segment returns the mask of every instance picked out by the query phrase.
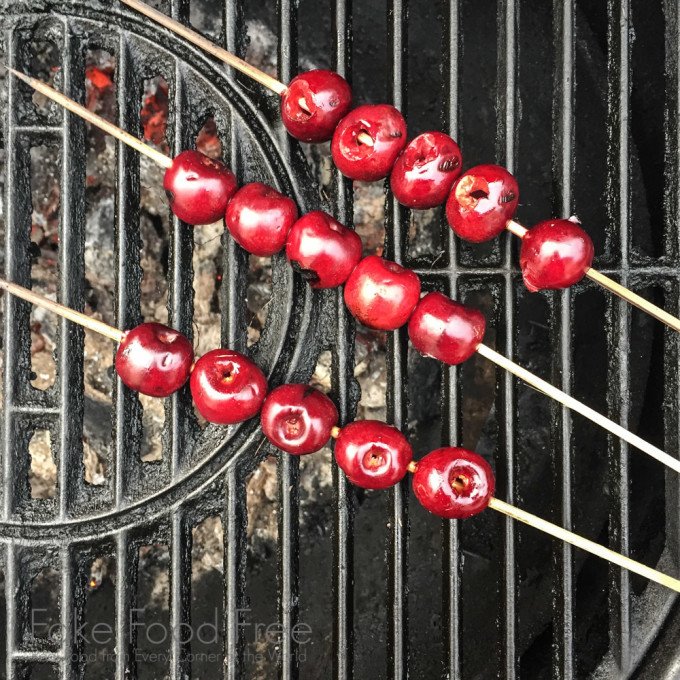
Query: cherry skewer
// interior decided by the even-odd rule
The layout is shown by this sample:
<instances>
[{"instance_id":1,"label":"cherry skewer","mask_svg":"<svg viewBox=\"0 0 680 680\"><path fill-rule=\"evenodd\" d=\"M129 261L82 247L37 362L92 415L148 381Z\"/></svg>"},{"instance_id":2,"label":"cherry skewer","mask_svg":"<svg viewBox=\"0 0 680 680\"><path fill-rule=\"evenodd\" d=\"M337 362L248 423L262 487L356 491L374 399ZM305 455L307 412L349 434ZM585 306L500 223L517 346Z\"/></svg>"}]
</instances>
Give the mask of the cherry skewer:
<instances>
[{"instance_id":1,"label":"cherry skewer","mask_svg":"<svg viewBox=\"0 0 680 680\"><path fill-rule=\"evenodd\" d=\"M594 281L609 291L645 312L654 318L660 321L679 333L680 331L680 319L675 317L656 305L647 300L598 271L590 267L585 272L585 276ZM523 239L529 230L525 227L514 220L509 220L506 225L506 229L521 239Z\"/></svg>"},{"instance_id":2,"label":"cherry skewer","mask_svg":"<svg viewBox=\"0 0 680 680\"><path fill-rule=\"evenodd\" d=\"M680 580L674 578L576 534L502 501L490 495L486 500L486 506L546 533L555 538L562 540L671 589L680 593ZM125 339L126 333L53 301L28 289L0 278L0 288L14 295L99 333L120 343ZM329 431L331 437L337 439L343 436L343 429L333 425ZM420 463L409 461L403 471L417 472ZM384 429L395 430L399 437L404 437L395 428L381 424ZM309 388L303 385L302 393L309 399ZM453 487L459 483L457 478L452 483ZM290 385L279 390L290 389ZM355 426L363 424L359 422Z\"/></svg>"}]
</instances>

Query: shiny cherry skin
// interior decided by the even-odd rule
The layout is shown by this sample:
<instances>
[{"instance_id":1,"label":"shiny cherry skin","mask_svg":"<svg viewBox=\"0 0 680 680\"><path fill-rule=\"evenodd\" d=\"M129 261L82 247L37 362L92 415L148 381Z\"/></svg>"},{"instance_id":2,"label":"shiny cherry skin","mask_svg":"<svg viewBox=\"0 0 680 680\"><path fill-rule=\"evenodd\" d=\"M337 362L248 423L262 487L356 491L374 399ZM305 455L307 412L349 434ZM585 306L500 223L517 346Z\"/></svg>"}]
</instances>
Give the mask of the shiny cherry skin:
<instances>
[{"instance_id":1,"label":"shiny cherry skin","mask_svg":"<svg viewBox=\"0 0 680 680\"><path fill-rule=\"evenodd\" d=\"M229 203L226 212L226 225L234 240L248 252L261 257L271 256L284 248L288 234L298 217L298 212L295 202L272 188L262 183L250 183L238 190Z\"/></svg>"},{"instance_id":2,"label":"shiny cherry skin","mask_svg":"<svg viewBox=\"0 0 680 680\"><path fill-rule=\"evenodd\" d=\"M412 449L407 439L397 428L376 420L364 420L351 423L342 428L336 442L334 452L337 463L352 483L363 488L372 489L384 489L395 485L405 476L413 455Z\"/></svg>"},{"instance_id":3,"label":"shiny cherry skin","mask_svg":"<svg viewBox=\"0 0 680 680\"><path fill-rule=\"evenodd\" d=\"M281 116L286 129L295 138L303 142L318 143L330 140L339 122L350 110L353 99L352 91L346 80L336 73L328 70L319 69L306 72L295 77L281 96ZM301 106L302 99L308 110Z\"/></svg>"},{"instance_id":4,"label":"shiny cherry skin","mask_svg":"<svg viewBox=\"0 0 680 680\"><path fill-rule=\"evenodd\" d=\"M585 231L580 227L575 217L568 220L563 219L542 221L527 232L523 238L520 256L520 263L525 284L530 291L534 292L544 289L561 289L569 287L583 278L592 264L594 253L594 247L592 241Z\"/></svg>"},{"instance_id":5,"label":"shiny cherry skin","mask_svg":"<svg viewBox=\"0 0 680 680\"><path fill-rule=\"evenodd\" d=\"M190 379L191 392L198 411L208 422L225 425L242 422L254 416L259 412L267 393L268 385L265 376L256 364L246 356L228 349L215 349L202 356L196 363Z\"/></svg>"},{"instance_id":6,"label":"shiny cherry skin","mask_svg":"<svg viewBox=\"0 0 680 680\"><path fill-rule=\"evenodd\" d=\"M446 447L431 452L418 462L412 481L415 495L423 507L434 514L447 519L462 519L478 514L487 507L495 489L494 475L488 463L478 454L462 448Z\"/></svg>"},{"instance_id":7,"label":"shiny cherry skin","mask_svg":"<svg viewBox=\"0 0 680 680\"><path fill-rule=\"evenodd\" d=\"M344 296L346 304L353 316L368 327L383 330L395 330L406 323L419 300L421 288L419 277L412 271L379 256L371 255L361 260L350 276L345 285Z\"/></svg>"},{"instance_id":8,"label":"shiny cherry skin","mask_svg":"<svg viewBox=\"0 0 680 680\"><path fill-rule=\"evenodd\" d=\"M334 288L345 282L360 260L362 252L362 243L359 236L323 211L314 211L305 215L295 222L288 236L286 247L286 254L291 266L303 276L313 288Z\"/></svg>"},{"instance_id":9,"label":"shiny cherry skin","mask_svg":"<svg viewBox=\"0 0 680 680\"><path fill-rule=\"evenodd\" d=\"M179 219L193 226L210 224L223 219L229 201L237 190L237 182L234 173L222 163L197 151L189 150L181 153L173 159L172 165L165 172L163 185L174 213Z\"/></svg>"},{"instance_id":10,"label":"shiny cherry skin","mask_svg":"<svg viewBox=\"0 0 680 680\"><path fill-rule=\"evenodd\" d=\"M504 168L494 165L482 165L470 169L458 178L448 199L446 209L447 218L453 231L464 240L472 242L481 242L492 239L504 230L507 222L514 216L518 204L519 190L515 178Z\"/></svg>"},{"instance_id":11,"label":"shiny cherry skin","mask_svg":"<svg viewBox=\"0 0 680 680\"><path fill-rule=\"evenodd\" d=\"M334 133L331 148L332 157L338 169L346 176L352 179L370 182L385 178L390 172L399 154L407 143L407 132L405 120L399 111L391 105L362 105L352 111L340 121ZM372 146L361 141L358 137L360 133L367 133L373 141Z\"/></svg>"},{"instance_id":12,"label":"shiny cherry skin","mask_svg":"<svg viewBox=\"0 0 680 680\"><path fill-rule=\"evenodd\" d=\"M280 449L291 454L299 455L313 453L322 448L330 439L332 430L338 423L338 412L332 401L324 394L311 386L302 384L286 384L273 389L266 398L261 413L261 423L263 432L270 442Z\"/></svg>"},{"instance_id":13,"label":"shiny cherry skin","mask_svg":"<svg viewBox=\"0 0 680 680\"><path fill-rule=\"evenodd\" d=\"M445 202L452 187L462 170L462 155L456 142L450 137L440 132L426 132L412 140L395 162L390 179L393 194L401 204L414 209L424 209L433 208Z\"/></svg>"},{"instance_id":14,"label":"shiny cherry skin","mask_svg":"<svg viewBox=\"0 0 680 680\"><path fill-rule=\"evenodd\" d=\"M164 325L152 322L142 324L125 333L117 351L115 359L116 371L125 385L145 395L156 397L166 397L180 389L189 377L194 356L193 347L187 338L177 331Z\"/></svg>"},{"instance_id":15,"label":"shiny cherry skin","mask_svg":"<svg viewBox=\"0 0 680 680\"><path fill-rule=\"evenodd\" d=\"M414 347L422 354L452 365L462 363L475 353L483 339L485 331L485 320L483 315L478 309L456 302L439 292L430 292L419 301L410 319L408 327L409 336Z\"/></svg>"}]
</instances>

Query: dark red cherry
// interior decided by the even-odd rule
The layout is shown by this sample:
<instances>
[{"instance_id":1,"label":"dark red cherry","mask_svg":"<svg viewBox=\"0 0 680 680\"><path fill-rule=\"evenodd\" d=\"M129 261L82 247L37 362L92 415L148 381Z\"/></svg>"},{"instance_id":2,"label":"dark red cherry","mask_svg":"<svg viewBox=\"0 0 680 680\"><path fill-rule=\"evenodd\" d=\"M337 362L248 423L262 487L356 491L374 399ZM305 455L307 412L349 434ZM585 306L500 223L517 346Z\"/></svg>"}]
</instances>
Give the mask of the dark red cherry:
<instances>
[{"instance_id":1,"label":"dark red cherry","mask_svg":"<svg viewBox=\"0 0 680 680\"><path fill-rule=\"evenodd\" d=\"M435 358L447 364L459 364L468 359L477 349L483 339L485 331L485 320L483 314L475 308L456 302L439 292L432 292L424 296L417 305L409 321L408 330L411 341L416 349L423 355Z\"/></svg>"},{"instance_id":2,"label":"dark red cherry","mask_svg":"<svg viewBox=\"0 0 680 680\"><path fill-rule=\"evenodd\" d=\"M488 463L480 455L462 448L448 447L438 449L428 454L418 462L413 477L413 489L418 500L424 508L438 516L448 519L463 519L479 513L487 507L495 489L494 475Z\"/></svg>"},{"instance_id":3,"label":"dark red cherry","mask_svg":"<svg viewBox=\"0 0 680 680\"><path fill-rule=\"evenodd\" d=\"M406 144L406 123L400 112L391 105L362 105L352 111L340 121L334 133L331 148L333 160L340 171L349 178L364 181L375 181L386 177L392 168L397 157ZM362 142L361 132L373 140L373 145Z\"/></svg>"},{"instance_id":4,"label":"dark red cherry","mask_svg":"<svg viewBox=\"0 0 680 680\"><path fill-rule=\"evenodd\" d=\"M153 323L144 323L125 333L117 351L115 359L116 371L125 385L145 395L157 397L166 397L180 389L186 381L190 372L194 356L192 345L186 337L177 331L164 325Z\"/></svg>"},{"instance_id":5,"label":"dark red cherry","mask_svg":"<svg viewBox=\"0 0 680 680\"><path fill-rule=\"evenodd\" d=\"M361 487L371 489L385 489L397 483L405 476L412 458L412 449L406 437L396 428L379 421L367 420L356 421L342 428L336 442L334 452L337 463L351 482Z\"/></svg>"},{"instance_id":6,"label":"dark red cherry","mask_svg":"<svg viewBox=\"0 0 680 680\"><path fill-rule=\"evenodd\" d=\"M229 203L226 212L226 225L234 240L248 252L261 257L267 257L284 249L288 233L299 215L294 201L268 186L260 183L251 183L238 190Z\"/></svg>"},{"instance_id":7,"label":"dark red cherry","mask_svg":"<svg viewBox=\"0 0 680 680\"><path fill-rule=\"evenodd\" d=\"M515 178L504 168L494 165L482 165L473 168L461 175L455 184L447 202L446 213L450 226L457 235L469 242L480 242L492 239L504 230L507 222L514 216L518 204L519 190Z\"/></svg>"},{"instance_id":8,"label":"dark red cherry","mask_svg":"<svg viewBox=\"0 0 680 680\"><path fill-rule=\"evenodd\" d=\"M582 279L591 266L594 255L594 247L592 241L585 231L580 227L576 218L567 219L549 220L541 222L528 231L523 238L520 256L520 265L522 269L524 281L528 289L533 292L543 289L558 289L567 288Z\"/></svg>"},{"instance_id":9,"label":"dark red cherry","mask_svg":"<svg viewBox=\"0 0 680 680\"><path fill-rule=\"evenodd\" d=\"M180 220L195 226L213 223L224 218L227 205L237 189L236 177L224 164L197 151L189 150L181 153L173 159L172 166L166 170L163 183L171 208Z\"/></svg>"},{"instance_id":10,"label":"dark red cherry","mask_svg":"<svg viewBox=\"0 0 680 680\"><path fill-rule=\"evenodd\" d=\"M297 220L289 233L286 246L286 253L291 266L305 278L313 288L330 288L338 286L345 282L360 260L362 252L362 243L359 236L323 211L313 211Z\"/></svg>"},{"instance_id":11,"label":"dark red cherry","mask_svg":"<svg viewBox=\"0 0 680 680\"><path fill-rule=\"evenodd\" d=\"M458 145L451 137L439 132L426 132L413 139L397 159L391 173L391 187L394 195L401 204L414 209L426 209L436 207L445 201L452 187L462 170L462 157Z\"/></svg>"},{"instance_id":12,"label":"dark red cherry","mask_svg":"<svg viewBox=\"0 0 680 680\"><path fill-rule=\"evenodd\" d=\"M304 142L318 143L330 140L338 123L350 110L353 98L351 89L347 81L335 72L320 69L307 72L295 77L281 96L281 112L283 123L290 134L297 139Z\"/></svg>"},{"instance_id":13,"label":"dark red cherry","mask_svg":"<svg viewBox=\"0 0 680 680\"><path fill-rule=\"evenodd\" d=\"M218 424L233 424L249 419L258 413L266 396L268 387L266 377L254 362L240 353L227 349L216 349L202 356L196 363L190 379L191 392L198 411L210 422Z\"/></svg>"},{"instance_id":14,"label":"dark red cherry","mask_svg":"<svg viewBox=\"0 0 680 680\"><path fill-rule=\"evenodd\" d=\"M384 330L394 330L407 322L420 297L421 284L417 274L393 262L374 255L362 259L350 276L346 283L344 292L345 302L353 316L367 327Z\"/></svg>"},{"instance_id":15,"label":"dark red cherry","mask_svg":"<svg viewBox=\"0 0 680 680\"><path fill-rule=\"evenodd\" d=\"M267 397L262 408L261 423L263 432L270 442L282 450L295 455L312 453L322 448L330 439L332 430L338 423L338 412L332 401L319 390L304 384L286 384L274 389Z\"/></svg>"}]
</instances>

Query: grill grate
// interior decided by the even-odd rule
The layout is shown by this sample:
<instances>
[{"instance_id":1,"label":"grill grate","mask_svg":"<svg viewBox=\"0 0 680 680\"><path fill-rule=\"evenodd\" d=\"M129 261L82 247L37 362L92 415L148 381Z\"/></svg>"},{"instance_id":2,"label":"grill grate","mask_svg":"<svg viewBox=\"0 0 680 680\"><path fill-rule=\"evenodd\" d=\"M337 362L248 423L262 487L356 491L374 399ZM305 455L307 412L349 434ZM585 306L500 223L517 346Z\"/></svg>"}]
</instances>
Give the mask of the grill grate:
<instances>
[{"instance_id":1,"label":"grill grate","mask_svg":"<svg viewBox=\"0 0 680 680\"><path fill-rule=\"evenodd\" d=\"M420 111L408 91L427 70L442 69L439 117L464 150L467 165L496 160L517 174L524 191L521 220L578 211L596 240L597 268L627 285L663 299L668 310L677 314L679 235L680 7L669 1L649 13L642 0L541 2L442 0L435 11L425 1L373 0L359 7L346 0L331 0L318 10L320 26L329 19L332 45L324 55L334 69L358 82L387 82L387 99L406 112ZM279 677L505 677L673 677L675 597L654 585L647 586L499 517L441 523L441 536L431 533L434 522L410 502L407 482L384 495L373 525L387 525L386 546L366 543L361 497L333 467L332 573L301 581L300 461L291 455L278 457L277 607L283 633L278 666ZM267 452L254 422L230 429L198 427L186 389L167 401L162 463L151 468L140 460L142 409L137 397L118 383L114 389L111 463L106 485L94 489L83 481L83 332L62 319L58 322L55 386L42 393L31 388L29 307L19 299L4 299L1 536L6 600L6 678L42 677L36 663L48 666L62 679L82 677L81 646L73 629L85 619L85 575L94 554L115 557L115 678L147 677L134 661L139 642L129 622L138 605L139 547L161 542L169 545L169 616L172 630L191 622L191 529L210 515L220 515L224 534L224 677L251 677L241 612L248 607L246 479ZM386 256L417 270L426 289L438 288L460 299L483 300L497 349L594 405L668 451L678 450L678 338L585 283L547 297L526 294L517 267L517 244L509 234L487 248L458 243L441 215L441 248L430 256L410 256L412 215L389 196L386 202ZM353 223L355 193L352 184L333 170L328 206L320 199L303 152L283 132L271 102L238 74L224 71L198 51L115 3L0 3L6 63L26 71L34 31L58 43L61 59L57 87L78 101L84 99L85 48L102 48L115 55L119 126L140 134L139 97L144 79L162 71L172 93L167 133L172 149L190 148L206 116L214 114L229 164L241 181L265 180L296 199L302 211L324 206L342 222ZM478 449L495 460L499 496L640 559L655 559L668 574L678 572L678 482L614 441L500 373ZM5 84L5 275L23 285L30 285L30 148L57 143L60 152L59 302L84 308L85 127L57 110L37 114L23 85L12 79ZM332 349L332 391L343 423L352 419L359 397L354 370L355 332L339 292L311 293L280 256L273 258L273 295L265 331L252 353L274 383L309 379L320 351ZM141 322L140 159L131 149L116 146L116 323L123 329ZM470 427L469 396L482 370L480 362L443 370L441 415L413 435L421 456L430 443L461 443ZM169 224L168 323L192 338L194 233L172 217ZM662 96L647 103L657 121L667 111L662 148L638 149L640 118L650 112L638 100L640 66L631 30L641 43L661 25L664 29ZM219 296L223 345L245 351L247 256L225 236ZM434 369L409 357L406 334L401 330L386 336L388 421L405 430L410 426L417 371ZM301 618L301 594L326 588L331 577L333 614L319 637L318 669L304 667L292 631ZM30 637L30 581L45 566L58 570L60 639L48 642ZM30 501L27 443L37 427L51 431L58 477L54 501ZM298 70L299 33L313 10L293 0L277 0L278 77L286 83ZM245 2L225 0L221 43L241 56L245 54ZM375 631L361 609L374 603L355 569L360 551L373 553L383 616ZM387 68L353 59L367 49L366 17L387 27ZM169 678L192 678L191 646L173 638L169 650ZM419 20L441 32L441 61L413 42ZM172 0L161 8L187 23L190 2ZM428 586L443 603L435 618L419 600ZM665 518L645 503L665 483ZM444 573L441 584L427 581L427 575Z\"/></svg>"}]
</instances>

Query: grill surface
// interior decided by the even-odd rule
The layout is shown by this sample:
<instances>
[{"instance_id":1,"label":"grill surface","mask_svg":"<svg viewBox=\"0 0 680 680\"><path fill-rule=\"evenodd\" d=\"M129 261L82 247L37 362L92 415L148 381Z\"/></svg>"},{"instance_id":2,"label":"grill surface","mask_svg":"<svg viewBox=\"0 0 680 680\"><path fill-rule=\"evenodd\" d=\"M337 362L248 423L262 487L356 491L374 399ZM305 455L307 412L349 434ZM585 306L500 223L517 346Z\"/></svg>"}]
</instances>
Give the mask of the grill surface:
<instances>
[{"instance_id":1,"label":"grill surface","mask_svg":"<svg viewBox=\"0 0 680 680\"><path fill-rule=\"evenodd\" d=\"M30 387L29 306L12 298L4 300L2 459L3 479L0 529L6 600L6 678L82 677L82 644L74 630L86 617L86 581L93 555L115 557L115 678L156 677L152 666L134 659L140 643L129 621L137 607L139 546L162 542L170 547L169 622L174 631L191 620L191 529L207 517L221 515L224 532L223 660L209 676L254 677L246 652L249 641L241 612L258 600L250 580L267 595L266 579L276 573L277 618L285 631L277 656L279 677L389 678L424 677L672 677L677 657L675 596L488 513L467 523L437 522L413 504L407 484L388 494L361 496L333 469L332 532L323 535L328 559L317 564L300 514L299 459L282 455L278 462L278 549L276 565L258 577L246 563L246 478L268 451L254 422L235 428L198 428L186 389L167 402L162 464L151 467L140 461L141 405L119 382L114 393L114 433L108 477L102 488L84 484L82 463L83 333L64 320L58 323L56 384L44 393ZM279 0L276 12L266 4L245 11L277 22L279 79L286 82L297 72L299 41L320 61L353 78L358 99L389 100L408 114L412 134L440 126L459 139L468 166L496 160L517 174L523 193L518 219L528 224L550 214L578 213L595 239L598 268L678 313L679 6L669 1L651 10L642 0L601 3L540 2L449 0L438 5L398 0L310 4ZM508 235L485 247L459 244L443 221L434 253L410 256L411 214L387 198L385 255L416 269L425 285L484 305L496 347L670 452L678 451L678 338L588 283L546 296L525 293L517 267L517 243ZM30 41L37 36L56 42L62 59L56 87L78 100L84 98L84 49L97 47L115 54L119 125L139 135L139 96L144 78L163 73L171 93L168 139L175 151L190 147L207 114L214 115L230 165L241 181L267 181L295 198L302 211L323 207L351 225L354 193L351 183L334 174L329 205L323 204L302 151L282 133L274 103L258 89L117 3L3 2L3 48L8 64L28 71ZM472 445L495 463L499 496L675 575L678 562L678 482L643 457L499 372L492 409ZM22 84L8 80L3 109L5 173L5 275L23 285L30 284L30 147L57 144L61 164L59 301L82 310L84 303L84 125L54 109L38 114ZM309 379L320 351L332 349L332 392L344 423L353 417L359 396L353 376L355 331L338 292L313 293L276 256L272 299L265 332L252 352L273 383ZM405 430L414 419L416 453L469 437L469 403L483 363L443 370L408 354L404 332L387 334L387 419ZM117 324L124 329L140 322L139 156L119 144L116 159ZM169 323L191 337L193 309L191 229L170 220ZM246 256L225 237L221 300L223 345L244 350ZM46 566L58 571L60 639L46 640L30 636L30 581ZM28 442L36 427L51 431L58 476L56 499L32 501L28 484ZM239 0L223 4L221 43L243 55L244 8ZM206 677L191 664L192 645L168 642L170 678ZM322 612L307 661L289 632L314 612L317 594ZM190 4L173 0L161 9L186 22ZM441 384L441 407L423 387L429 377Z\"/></svg>"}]
</instances>

